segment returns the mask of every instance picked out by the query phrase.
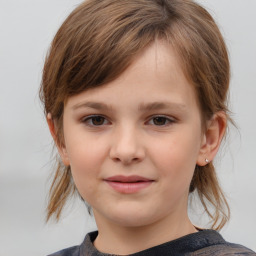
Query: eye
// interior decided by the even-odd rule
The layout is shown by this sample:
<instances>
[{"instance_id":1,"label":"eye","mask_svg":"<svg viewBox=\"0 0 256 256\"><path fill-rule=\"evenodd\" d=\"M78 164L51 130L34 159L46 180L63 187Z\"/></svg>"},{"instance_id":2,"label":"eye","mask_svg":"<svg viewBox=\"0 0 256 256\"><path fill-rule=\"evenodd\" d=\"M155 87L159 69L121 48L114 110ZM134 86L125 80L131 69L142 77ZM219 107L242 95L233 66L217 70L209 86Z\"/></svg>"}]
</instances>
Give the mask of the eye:
<instances>
[{"instance_id":1,"label":"eye","mask_svg":"<svg viewBox=\"0 0 256 256\"><path fill-rule=\"evenodd\" d=\"M151 118L149 122L149 124L157 126L165 126L174 122L175 121L167 117L163 116L156 116L152 118Z\"/></svg>"},{"instance_id":2,"label":"eye","mask_svg":"<svg viewBox=\"0 0 256 256\"><path fill-rule=\"evenodd\" d=\"M101 126L107 124L108 124L108 122L106 118L102 116L98 115L92 115L94 116L90 116L83 119L82 122L90 126Z\"/></svg>"}]
</instances>

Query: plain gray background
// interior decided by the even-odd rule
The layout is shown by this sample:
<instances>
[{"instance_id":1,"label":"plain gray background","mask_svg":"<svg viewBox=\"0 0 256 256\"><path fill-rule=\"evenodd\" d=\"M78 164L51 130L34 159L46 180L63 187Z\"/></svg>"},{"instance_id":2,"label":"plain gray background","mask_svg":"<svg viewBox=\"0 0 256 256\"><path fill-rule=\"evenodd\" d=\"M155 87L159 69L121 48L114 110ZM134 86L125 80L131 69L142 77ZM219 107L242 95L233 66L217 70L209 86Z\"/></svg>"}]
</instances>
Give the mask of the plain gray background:
<instances>
[{"instance_id":1,"label":"plain gray background","mask_svg":"<svg viewBox=\"0 0 256 256\"><path fill-rule=\"evenodd\" d=\"M52 223L45 224L44 220L45 216L44 210L48 185L47 181L51 170L51 155L52 143L38 98L38 91L44 58L52 38L60 25L68 14L82 0L0 0L0 256L25 256L46 255L57 250L80 243L87 232L96 228L92 218L87 215L86 210L81 202L71 203L58 224ZM230 223L220 232L227 240L242 244L256 250L256 176L255 159L256 137L255 133L256 121L255 115L256 107L256 14L256 0L199 0L203 5L207 7L218 23L226 40L230 54L232 69L230 104L234 119L238 125L239 132L232 128L230 137L221 152L222 161L217 161L219 177L226 193L232 210L232 217Z\"/></svg>"}]
</instances>

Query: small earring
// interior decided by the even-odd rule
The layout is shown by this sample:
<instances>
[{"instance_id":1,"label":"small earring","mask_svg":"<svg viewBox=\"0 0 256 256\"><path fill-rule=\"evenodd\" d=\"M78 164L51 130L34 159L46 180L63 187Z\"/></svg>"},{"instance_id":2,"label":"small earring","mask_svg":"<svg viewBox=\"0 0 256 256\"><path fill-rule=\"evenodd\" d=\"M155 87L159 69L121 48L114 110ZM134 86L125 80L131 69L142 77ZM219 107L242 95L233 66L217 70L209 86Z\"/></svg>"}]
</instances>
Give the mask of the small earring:
<instances>
[{"instance_id":1,"label":"small earring","mask_svg":"<svg viewBox=\"0 0 256 256\"><path fill-rule=\"evenodd\" d=\"M205 161L208 165L209 161L206 157Z\"/></svg>"}]
</instances>

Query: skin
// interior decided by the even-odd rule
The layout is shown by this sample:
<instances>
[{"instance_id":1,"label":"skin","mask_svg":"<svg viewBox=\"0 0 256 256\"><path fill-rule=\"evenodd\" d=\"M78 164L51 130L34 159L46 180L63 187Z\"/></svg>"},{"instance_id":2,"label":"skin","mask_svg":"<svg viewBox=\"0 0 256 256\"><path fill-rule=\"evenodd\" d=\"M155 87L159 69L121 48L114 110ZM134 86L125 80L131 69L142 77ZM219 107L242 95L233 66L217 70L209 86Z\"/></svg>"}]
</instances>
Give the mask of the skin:
<instances>
[{"instance_id":1,"label":"skin","mask_svg":"<svg viewBox=\"0 0 256 256\"><path fill-rule=\"evenodd\" d=\"M189 187L196 164L206 165L205 158L212 160L217 152L226 126L226 121L224 113L217 113L207 123L203 132L200 111L194 89L183 73L176 55L172 48L164 42L157 41L142 52L137 57L131 66L115 80L103 86L86 91L69 98L65 106L63 119L64 139L64 146L58 145L59 152L65 165L70 165L74 181L80 194L92 207L99 232L94 244L98 250L103 252L123 255L137 252L197 231L188 218L187 207ZM151 180L150 185L133 193L115 191L105 179L117 175L121 175L125 176L138 175ZM48 123L52 134L55 140L54 122L48 115Z\"/></svg>"}]
</instances>

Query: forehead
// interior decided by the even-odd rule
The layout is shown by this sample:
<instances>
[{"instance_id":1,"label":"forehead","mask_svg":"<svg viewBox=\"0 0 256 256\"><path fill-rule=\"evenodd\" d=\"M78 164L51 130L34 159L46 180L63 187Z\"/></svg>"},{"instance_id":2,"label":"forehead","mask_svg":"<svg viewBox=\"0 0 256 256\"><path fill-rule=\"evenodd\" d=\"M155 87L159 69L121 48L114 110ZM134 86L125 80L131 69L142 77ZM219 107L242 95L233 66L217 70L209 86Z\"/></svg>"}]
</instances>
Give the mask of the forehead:
<instances>
[{"instance_id":1,"label":"forehead","mask_svg":"<svg viewBox=\"0 0 256 256\"><path fill-rule=\"evenodd\" d=\"M195 94L193 87L187 79L183 72L176 52L172 49L168 43L161 41L156 41L139 54L136 57L132 63L118 78L102 86L90 89L68 99L66 106L76 109L80 106L89 107L93 105L96 108L104 108L106 105L115 107L115 105L125 105L142 109L144 105L149 105L153 103L154 106L164 103L166 105L170 104L184 108L197 104Z\"/></svg>"}]
</instances>

